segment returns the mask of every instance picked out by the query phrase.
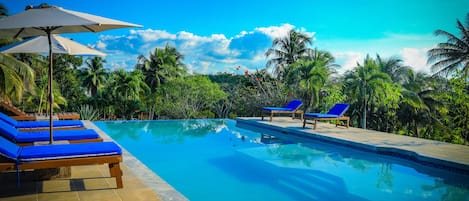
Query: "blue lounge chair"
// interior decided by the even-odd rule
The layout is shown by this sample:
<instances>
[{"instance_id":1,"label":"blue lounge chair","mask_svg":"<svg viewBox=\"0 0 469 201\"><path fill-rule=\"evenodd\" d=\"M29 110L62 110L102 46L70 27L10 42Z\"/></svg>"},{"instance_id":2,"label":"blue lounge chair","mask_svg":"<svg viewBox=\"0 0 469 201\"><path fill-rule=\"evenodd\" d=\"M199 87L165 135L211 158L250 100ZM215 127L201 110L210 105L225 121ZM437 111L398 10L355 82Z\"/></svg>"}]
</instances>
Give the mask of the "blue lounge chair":
<instances>
[{"instance_id":1,"label":"blue lounge chair","mask_svg":"<svg viewBox=\"0 0 469 201\"><path fill-rule=\"evenodd\" d=\"M19 145L32 145L36 142L45 141L49 141L50 137L49 131L37 131L21 132L16 129L12 126L0 120L0 135L9 140ZM58 130L54 132L54 141L66 140L70 143L97 142L102 142L103 140L95 130L91 129L82 129L80 130Z\"/></svg>"},{"instance_id":2,"label":"blue lounge chair","mask_svg":"<svg viewBox=\"0 0 469 201\"><path fill-rule=\"evenodd\" d=\"M350 118L347 116L343 116L350 106L349 104L339 103L333 106L327 113L305 113L304 116L303 127L304 129L307 122L307 120L311 119L314 120L314 128L312 129L316 129L317 123L320 120L335 120L336 122L336 126L340 125L339 124L339 121L346 121L346 125L345 125L348 129Z\"/></svg>"},{"instance_id":3,"label":"blue lounge chair","mask_svg":"<svg viewBox=\"0 0 469 201\"><path fill-rule=\"evenodd\" d=\"M116 179L117 188L123 188L122 177L122 172L119 163L122 162L122 152L119 146L112 142L96 142L76 144L60 144L36 146L26 146L22 147L17 145L2 137L0 137L0 159L0 172L5 171L17 171L19 176L19 171L31 169L43 169L83 165L91 165L107 163L109 167L111 177L115 177Z\"/></svg>"},{"instance_id":4,"label":"blue lounge chair","mask_svg":"<svg viewBox=\"0 0 469 201\"><path fill-rule=\"evenodd\" d=\"M44 130L49 128L50 126L49 121L17 121L14 119L5 114L0 112L0 120L1 120L9 124L18 129L35 129ZM79 120L54 120L53 123L54 129L58 129L77 128L82 128L84 127L83 123Z\"/></svg>"},{"instance_id":5,"label":"blue lounge chair","mask_svg":"<svg viewBox=\"0 0 469 201\"><path fill-rule=\"evenodd\" d=\"M261 118L263 121L264 117L264 114L268 113L270 117L269 121L272 121L274 114L292 114L292 118L295 118L295 114L300 114L300 118L303 119L303 111L299 109L303 103L302 102L301 100L293 100L283 107L263 107L262 110Z\"/></svg>"}]
</instances>

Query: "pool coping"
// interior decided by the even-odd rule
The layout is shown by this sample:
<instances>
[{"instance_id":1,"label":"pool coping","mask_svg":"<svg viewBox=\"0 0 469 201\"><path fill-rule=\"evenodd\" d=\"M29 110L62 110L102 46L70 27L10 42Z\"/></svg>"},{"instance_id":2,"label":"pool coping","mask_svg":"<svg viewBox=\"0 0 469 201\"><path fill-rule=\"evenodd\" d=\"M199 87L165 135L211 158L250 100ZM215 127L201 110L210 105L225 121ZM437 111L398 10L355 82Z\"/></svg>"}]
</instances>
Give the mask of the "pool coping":
<instances>
[{"instance_id":1,"label":"pool coping","mask_svg":"<svg viewBox=\"0 0 469 201\"><path fill-rule=\"evenodd\" d=\"M93 129L102 137L104 141L113 141L121 147L123 156L123 162L136 176L138 178L146 185L150 188L164 201L190 201L183 194L179 192L155 173L151 170L144 164L135 157L123 147L109 136L92 122L88 120L82 120L86 128Z\"/></svg>"},{"instance_id":2,"label":"pool coping","mask_svg":"<svg viewBox=\"0 0 469 201\"><path fill-rule=\"evenodd\" d=\"M451 171L456 171L465 174L469 174L469 164L461 163L457 161L433 157L425 153L419 153L414 151L408 150L404 147L400 148L395 146L387 146L379 145L379 143L373 144L365 142L359 142L331 136L314 130L299 128L295 126L286 127L270 122L263 121L259 118L236 118L236 126L249 129L251 127L258 129L263 129L288 135L288 134L322 141L342 145L373 152L380 154L395 156L401 158L408 159L412 161L426 165L450 170ZM395 135L401 137L407 137L415 141L417 139L415 138L407 136ZM447 145L450 143L439 142L435 141L437 143ZM418 139L425 141L431 141L426 139ZM389 134L391 137L396 134Z\"/></svg>"}]
</instances>

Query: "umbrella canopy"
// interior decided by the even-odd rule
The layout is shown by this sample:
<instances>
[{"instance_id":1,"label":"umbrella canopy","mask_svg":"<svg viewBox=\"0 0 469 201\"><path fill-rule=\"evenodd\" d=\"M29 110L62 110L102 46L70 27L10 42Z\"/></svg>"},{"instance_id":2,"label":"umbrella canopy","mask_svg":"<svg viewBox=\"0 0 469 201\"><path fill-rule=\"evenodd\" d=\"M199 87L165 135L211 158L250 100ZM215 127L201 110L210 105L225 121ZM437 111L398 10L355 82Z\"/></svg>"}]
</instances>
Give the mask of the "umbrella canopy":
<instances>
[{"instance_id":1,"label":"umbrella canopy","mask_svg":"<svg viewBox=\"0 0 469 201\"><path fill-rule=\"evenodd\" d=\"M83 13L64 9L59 7L43 4L37 7L27 7L26 11L0 19L0 37L28 37L40 35L47 35L49 31L52 34L68 33L87 32L99 32L112 29L131 27L142 27L139 25L125 22Z\"/></svg>"},{"instance_id":2,"label":"umbrella canopy","mask_svg":"<svg viewBox=\"0 0 469 201\"><path fill-rule=\"evenodd\" d=\"M50 142L52 145L53 141L53 121L52 117L53 113L52 76L53 72L52 45L52 34L86 32L98 32L112 29L130 27L142 27L138 25L125 22L79 12L67 10L59 7L51 6L46 4L42 4L36 7L28 6L24 12L0 19L0 37L5 38L28 37L40 35L45 35L48 37L49 59L49 104Z\"/></svg>"},{"instance_id":3,"label":"umbrella canopy","mask_svg":"<svg viewBox=\"0 0 469 201\"><path fill-rule=\"evenodd\" d=\"M83 55L90 55L105 56L105 54L103 53L76 42L55 34L51 36L51 41L52 53L55 54ZM1 48L0 51L2 53L49 53L48 40L48 36L37 36L29 39L18 42Z\"/></svg>"}]
</instances>

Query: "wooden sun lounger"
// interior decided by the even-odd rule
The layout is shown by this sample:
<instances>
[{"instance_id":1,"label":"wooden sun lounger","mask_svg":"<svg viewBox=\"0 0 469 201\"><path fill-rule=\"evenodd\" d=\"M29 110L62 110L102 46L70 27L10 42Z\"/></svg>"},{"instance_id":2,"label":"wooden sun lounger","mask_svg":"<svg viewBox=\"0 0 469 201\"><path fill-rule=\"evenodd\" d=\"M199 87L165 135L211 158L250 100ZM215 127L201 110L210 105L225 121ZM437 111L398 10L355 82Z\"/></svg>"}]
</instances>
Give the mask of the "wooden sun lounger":
<instances>
[{"instance_id":1,"label":"wooden sun lounger","mask_svg":"<svg viewBox=\"0 0 469 201\"><path fill-rule=\"evenodd\" d=\"M264 110L262 111L261 120L264 120L264 117L266 113L268 117L269 115L269 121L272 121L273 116L276 114L291 114L293 119L297 116L295 115L299 115L300 119L303 120L303 116L304 114L303 110L285 111L287 110L272 110L270 111Z\"/></svg>"},{"instance_id":2,"label":"wooden sun lounger","mask_svg":"<svg viewBox=\"0 0 469 201\"><path fill-rule=\"evenodd\" d=\"M13 119L21 121L31 120L35 120L44 119L46 116L35 114L33 114L27 113L21 110L10 103L4 100L0 100L0 105L4 108L13 113L16 116L11 116ZM60 120L79 120L80 118L80 114L72 112L63 112L59 113L54 113L53 116Z\"/></svg>"},{"instance_id":3,"label":"wooden sun lounger","mask_svg":"<svg viewBox=\"0 0 469 201\"><path fill-rule=\"evenodd\" d=\"M304 129L308 119L314 120L314 123L313 130L315 130L319 121L324 120L330 121L332 120L336 122L336 127L341 125L342 126L346 126L344 127L349 128L350 117L346 116L334 117L335 118L328 117L326 118L310 117L305 116L304 119L303 123L303 127ZM345 121L345 124L341 124L340 121Z\"/></svg>"},{"instance_id":4,"label":"wooden sun lounger","mask_svg":"<svg viewBox=\"0 0 469 201\"><path fill-rule=\"evenodd\" d=\"M119 163L123 162L122 161L122 155L111 155L109 156L102 156L86 157L63 159L49 160L45 160L29 162L19 163L18 166L18 170L22 171L23 170L40 169L55 168L72 166L89 165L108 164L109 169L111 177L115 177L116 181L117 188L123 188L122 176L123 174ZM17 171L15 162L0 162L0 172L5 171Z\"/></svg>"}]
</instances>

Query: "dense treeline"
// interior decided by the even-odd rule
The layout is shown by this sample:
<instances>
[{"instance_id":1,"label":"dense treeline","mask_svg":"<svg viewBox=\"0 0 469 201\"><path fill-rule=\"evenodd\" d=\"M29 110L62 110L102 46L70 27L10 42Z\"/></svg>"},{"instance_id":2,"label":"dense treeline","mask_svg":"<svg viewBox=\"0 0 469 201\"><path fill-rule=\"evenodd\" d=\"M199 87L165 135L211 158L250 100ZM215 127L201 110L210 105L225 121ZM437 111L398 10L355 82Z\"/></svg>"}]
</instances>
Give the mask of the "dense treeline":
<instances>
[{"instance_id":1,"label":"dense treeline","mask_svg":"<svg viewBox=\"0 0 469 201\"><path fill-rule=\"evenodd\" d=\"M131 119L136 118L159 119L214 118L232 118L240 116L259 116L262 106L280 106L292 99L301 99L305 103L303 110L310 112L325 112L334 104L340 102L350 103L351 107L346 114L351 117L352 126L412 136L468 145L469 133L469 88L467 75L469 70L469 22L464 25L458 20L457 25L461 33L461 38L441 30L436 30L436 34L445 36L449 39L428 52L429 60L435 73L431 75L413 71L410 66L404 66L402 60L395 57L383 58L378 55L368 56L362 61L358 62L355 68L342 74L337 73L338 66L332 54L323 50L309 48L312 42L311 37L292 29L286 37L274 39L272 46L266 53L268 60L267 67L255 72L244 72L244 74L221 73L214 75L201 75L188 73L183 62L184 56L173 47L169 46L158 48L146 55L139 56L134 69L130 71L120 70L110 71L104 67L105 59L99 57L87 58L65 55L54 55L54 93L56 111L79 111L83 119ZM33 54L0 54L0 97L17 105L25 111L39 113L47 111L47 57ZM1 46L15 42L16 39L1 39Z\"/></svg>"}]
</instances>

